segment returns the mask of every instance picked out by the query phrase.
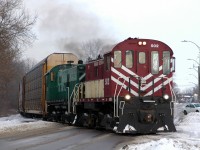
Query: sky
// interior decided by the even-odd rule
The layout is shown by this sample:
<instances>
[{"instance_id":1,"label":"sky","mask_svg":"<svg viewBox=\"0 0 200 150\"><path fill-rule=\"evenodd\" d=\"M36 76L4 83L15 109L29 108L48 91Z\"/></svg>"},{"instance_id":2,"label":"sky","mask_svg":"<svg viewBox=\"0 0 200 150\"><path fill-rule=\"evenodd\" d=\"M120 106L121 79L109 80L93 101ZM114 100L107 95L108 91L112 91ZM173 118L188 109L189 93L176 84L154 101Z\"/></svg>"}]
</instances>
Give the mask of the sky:
<instances>
[{"instance_id":1,"label":"sky","mask_svg":"<svg viewBox=\"0 0 200 150\"><path fill-rule=\"evenodd\" d=\"M188 115L183 115L183 110L185 106L185 104L179 104L175 103L175 118L174 122L177 130L177 132L171 133L159 133L159 137L161 135L163 136L159 139L155 140L155 136L150 135L142 136L137 136L134 141L130 141L128 145L125 145L128 150L162 150L199 150L200 146L200 113L196 112L188 113ZM6 117L0 117L0 136L8 134L14 132L14 133L24 131L29 131L31 130L47 128L55 125L55 122L47 122L39 120L27 118L24 118L18 114L17 115L13 115ZM140 141L137 143L138 139ZM124 146L121 148L126 148Z\"/></svg>"},{"instance_id":2,"label":"sky","mask_svg":"<svg viewBox=\"0 0 200 150\"><path fill-rule=\"evenodd\" d=\"M158 40L162 41L168 45L173 49L176 60L176 71L174 80L181 89L189 88L196 85L199 81L195 78L198 76L196 69L188 69L198 65L195 61L199 62L199 58L200 48L189 42L180 42L186 40L194 42L200 46L200 21L199 17L200 11L199 7L200 5L200 0L143 0L137 1L139 0L24 0L24 4L28 12L33 15L37 15L38 19L32 31L37 35L37 40L29 47L25 49L24 58L33 58L37 61L40 61L48 55L54 52L77 52L76 47L76 43L86 42L92 39L104 39L112 43L112 42L116 43L124 40L130 37L134 37ZM188 59L194 59L192 60L186 60Z\"/></svg>"}]
</instances>

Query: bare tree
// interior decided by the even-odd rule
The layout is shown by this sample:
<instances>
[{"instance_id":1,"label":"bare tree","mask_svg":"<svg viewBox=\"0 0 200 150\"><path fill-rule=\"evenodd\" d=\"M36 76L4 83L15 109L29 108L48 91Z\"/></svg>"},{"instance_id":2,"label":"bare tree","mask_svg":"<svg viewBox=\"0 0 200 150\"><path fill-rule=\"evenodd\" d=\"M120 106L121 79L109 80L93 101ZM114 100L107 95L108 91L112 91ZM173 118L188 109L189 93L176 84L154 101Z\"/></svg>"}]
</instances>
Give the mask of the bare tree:
<instances>
[{"instance_id":1,"label":"bare tree","mask_svg":"<svg viewBox=\"0 0 200 150\"><path fill-rule=\"evenodd\" d=\"M0 3L0 57L0 111L7 108L10 102L6 100L6 98L9 94L9 89L7 88L9 83L13 80L15 80L16 76L19 72L20 71L16 69L16 63L20 56L22 47L31 44L34 39L35 39L35 35L31 32L31 30L36 21L36 17L32 17L27 13L23 7L22 2L22 0L1 0Z\"/></svg>"},{"instance_id":2,"label":"bare tree","mask_svg":"<svg viewBox=\"0 0 200 150\"><path fill-rule=\"evenodd\" d=\"M37 63L37 61L33 58L26 58L28 59L24 59L21 63L22 66L24 66L23 69L24 74L31 70Z\"/></svg>"},{"instance_id":3,"label":"bare tree","mask_svg":"<svg viewBox=\"0 0 200 150\"><path fill-rule=\"evenodd\" d=\"M96 40L91 40L83 43L81 46L81 47L84 51L86 56L88 56L88 58L92 58L92 59L97 57L100 53L100 52L102 49L103 45L103 41L99 39L94 39Z\"/></svg>"},{"instance_id":4,"label":"bare tree","mask_svg":"<svg viewBox=\"0 0 200 150\"><path fill-rule=\"evenodd\" d=\"M84 61L93 60L91 59L96 59L99 55L103 56L106 52L111 51L111 50L114 46L113 44L111 45L110 43L115 43L114 40L109 40L95 39L86 41L81 43L82 42L76 41L72 41L64 39L65 40L60 41L59 44L60 46L61 44L61 49L65 51L74 53L80 58Z\"/></svg>"},{"instance_id":5,"label":"bare tree","mask_svg":"<svg viewBox=\"0 0 200 150\"><path fill-rule=\"evenodd\" d=\"M103 56L104 53L110 51L111 49L112 47L113 49L113 45L109 45L107 42L100 39L93 39L95 40L91 40L83 43L82 44L80 49L83 51L82 55L83 53L83 58L86 58L88 60L94 59L100 56Z\"/></svg>"}]
</instances>

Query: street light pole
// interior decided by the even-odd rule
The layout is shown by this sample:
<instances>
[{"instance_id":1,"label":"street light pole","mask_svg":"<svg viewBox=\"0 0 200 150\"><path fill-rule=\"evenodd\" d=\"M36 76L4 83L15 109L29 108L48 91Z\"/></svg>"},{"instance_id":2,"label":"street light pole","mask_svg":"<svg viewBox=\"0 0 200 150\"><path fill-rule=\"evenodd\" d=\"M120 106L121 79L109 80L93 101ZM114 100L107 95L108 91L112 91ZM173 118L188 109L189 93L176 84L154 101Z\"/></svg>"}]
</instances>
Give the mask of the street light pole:
<instances>
[{"instance_id":1,"label":"street light pole","mask_svg":"<svg viewBox=\"0 0 200 150\"><path fill-rule=\"evenodd\" d=\"M199 52L199 57L198 70L198 99L200 102L200 46L198 46L195 42L191 41L190 41L185 40L181 42L189 42L193 44L198 48Z\"/></svg>"}]
</instances>

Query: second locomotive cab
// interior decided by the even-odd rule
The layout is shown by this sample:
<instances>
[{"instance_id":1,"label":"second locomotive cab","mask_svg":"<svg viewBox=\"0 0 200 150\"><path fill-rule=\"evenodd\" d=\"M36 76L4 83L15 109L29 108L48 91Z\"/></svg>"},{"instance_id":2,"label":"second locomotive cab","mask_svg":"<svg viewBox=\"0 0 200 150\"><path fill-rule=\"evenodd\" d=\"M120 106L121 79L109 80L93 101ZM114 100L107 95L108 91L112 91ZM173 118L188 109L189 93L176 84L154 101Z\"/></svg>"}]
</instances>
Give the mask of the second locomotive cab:
<instances>
[{"instance_id":1,"label":"second locomotive cab","mask_svg":"<svg viewBox=\"0 0 200 150\"><path fill-rule=\"evenodd\" d=\"M75 115L72 113L75 109L74 103L73 100L78 99L80 95L81 96L80 92L77 92L77 87L78 89L79 84L85 80L85 66L80 60L78 64L64 64L56 66L49 71L45 76L46 76L46 95L47 111L47 115L44 117L48 120L55 121L61 121L65 123L71 123L73 120Z\"/></svg>"}]
</instances>

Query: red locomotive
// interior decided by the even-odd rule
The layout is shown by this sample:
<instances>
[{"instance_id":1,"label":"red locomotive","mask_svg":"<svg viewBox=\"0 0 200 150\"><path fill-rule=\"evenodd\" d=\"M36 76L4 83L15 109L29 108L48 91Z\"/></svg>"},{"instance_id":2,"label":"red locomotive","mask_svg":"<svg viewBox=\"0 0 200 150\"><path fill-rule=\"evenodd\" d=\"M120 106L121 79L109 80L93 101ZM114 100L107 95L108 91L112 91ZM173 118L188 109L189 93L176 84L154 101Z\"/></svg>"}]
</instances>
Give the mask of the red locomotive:
<instances>
[{"instance_id":1,"label":"red locomotive","mask_svg":"<svg viewBox=\"0 0 200 150\"><path fill-rule=\"evenodd\" d=\"M175 70L173 52L171 48L163 42L147 39L129 38L118 44L108 53L104 54L104 58L92 61L86 64L86 81L79 87L83 94L76 102L78 110L76 114L83 114L82 116L78 115L80 120L84 120L86 125L93 126L98 126L106 128L112 128L117 132L155 133L158 130L163 129L166 131L176 131L173 121L173 104L174 100L172 88L172 77Z\"/></svg>"}]
</instances>

